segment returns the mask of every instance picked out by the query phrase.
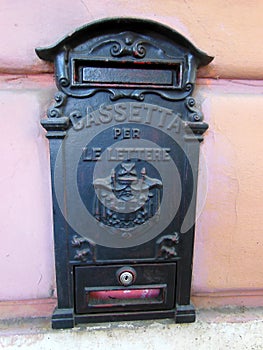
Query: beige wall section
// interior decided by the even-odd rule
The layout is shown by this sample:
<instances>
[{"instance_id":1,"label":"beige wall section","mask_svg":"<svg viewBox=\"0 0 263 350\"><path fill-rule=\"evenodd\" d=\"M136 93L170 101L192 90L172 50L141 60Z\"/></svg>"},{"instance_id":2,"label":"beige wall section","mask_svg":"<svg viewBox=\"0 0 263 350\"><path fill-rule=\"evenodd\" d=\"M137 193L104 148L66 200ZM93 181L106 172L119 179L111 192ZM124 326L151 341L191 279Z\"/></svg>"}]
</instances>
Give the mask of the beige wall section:
<instances>
[{"instance_id":1,"label":"beige wall section","mask_svg":"<svg viewBox=\"0 0 263 350\"><path fill-rule=\"evenodd\" d=\"M207 191L205 195L201 192L206 190L200 178L199 197L206 197L201 214L197 223L194 267L193 292L201 293L209 292L236 291L237 295L241 291L263 289L263 263L262 254L263 244L262 225L263 221L262 208L263 188L262 184L263 174L263 147L261 121L263 113L262 85L258 82L237 81L231 83L227 82L214 84L200 85L197 90L198 98L203 100L203 109L209 128L202 146L203 158L200 165L207 171Z\"/></svg>"},{"instance_id":2,"label":"beige wall section","mask_svg":"<svg viewBox=\"0 0 263 350\"><path fill-rule=\"evenodd\" d=\"M261 79L263 75L262 63L263 51L262 39L263 29L262 23L263 1L259 0L244 1L230 0L189 0L181 1L167 0L163 1L157 0L96 0L54 0L50 1L44 0L33 1L29 0L1 0L0 21L0 40L2 48L0 54L0 72L31 72L52 71L51 66L40 61L34 53L34 47L50 45L66 34L78 27L91 21L106 17L117 16L129 16L145 18L156 20L168 25L177 30L190 39L195 45L209 54L215 56L215 60L207 67L200 70L199 77Z\"/></svg>"}]
</instances>

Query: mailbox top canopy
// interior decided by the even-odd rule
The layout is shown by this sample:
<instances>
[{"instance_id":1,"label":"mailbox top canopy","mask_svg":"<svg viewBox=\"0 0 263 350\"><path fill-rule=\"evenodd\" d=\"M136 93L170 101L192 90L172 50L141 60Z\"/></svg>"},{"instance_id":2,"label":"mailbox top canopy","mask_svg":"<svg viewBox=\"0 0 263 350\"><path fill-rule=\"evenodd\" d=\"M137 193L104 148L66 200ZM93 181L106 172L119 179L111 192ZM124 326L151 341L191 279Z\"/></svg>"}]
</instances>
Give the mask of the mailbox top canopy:
<instances>
[{"instance_id":1,"label":"mailbox top canopy","mask_svg":"<svg viewBox=\"0 0 263 350\"><path fill-rule=\"evenodd\" d=\"M111 101L127 97L142 101L146 94L154 94L171 101L182 100L192 93L196 78L196 69L209 63L213 58L195 47L189 40L174 30L155 21L132 18L109 18L88 24L71 33L54 45L46 48L37 48L36 53L42 60L54 61L56 82L58 89L68 96L75 98L90 97L101 91L109 93Z\"/></svg>"},{"instance_id":2,"label":"mailbox top canopy","mask_svg":"<svg viewBox=\"0 0 263 350\"><path fill-rule=\"evenodd\" d=\"M148 38L152 36L154 37L162 35L163 38L166 38L176 46L180 47L184 51L188 52L194 56L197 68L209 64L213 59L213 57L198 49L185 37L173 29L155 21L135 18L124 18L109 18L93 22L83 26L77 29L63 38L54 45L44 48L36 48L36 52L39 58L48 61L53 61L60 52L66 49L73 49L93 38L98 37L112 33L113 34L119 33L123 31L133 31L142 34L146 33Z\"/></svg>"}]
</instances>

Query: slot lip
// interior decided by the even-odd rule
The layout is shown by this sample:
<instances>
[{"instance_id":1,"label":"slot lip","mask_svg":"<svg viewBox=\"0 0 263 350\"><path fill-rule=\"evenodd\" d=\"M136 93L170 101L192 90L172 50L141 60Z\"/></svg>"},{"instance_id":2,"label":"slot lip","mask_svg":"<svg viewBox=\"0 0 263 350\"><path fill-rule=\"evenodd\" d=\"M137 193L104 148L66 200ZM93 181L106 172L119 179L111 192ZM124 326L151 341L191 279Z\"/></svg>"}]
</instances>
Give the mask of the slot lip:
<instances>
[{"instance_id":1,"label":"slot lip","mask_svg":"<svg viewBox=\"0 0 263 350\"><path fill-rule=\"evenodd\" d=\"M167 284L165 283L161 284L151 284L135 285L131 285L126 287L122 286L114 285L109 285L97 287L85 287L84 290L87 291L96 291L115 290L120 290L139 289L154 289L167 288Z\"/></svg>"},{"instance_id":2,"label":"slot lip","mask_svg":"<svg viewBox=\"0 0 263 350\"><path fill-rule=\"evenodd\" d=\"M118 85L141 86L166 86L170 87L173 86L173 81L174 79L172 70L151 69L123 67L102 67L80 67L80 70L82 70L82 75L81 84L97 84L101 85L112 84ZM147 77L147 81L141 80L139 78L135 73L140 74L146 73L146 72L150 74ZM162 82L155 78L153 74L158 74L158 78L163 78ZM163 82L167 79L167 83ZM103 73L105 77L102 77ZM101 79L99 76L101 73ZM124 79L125 72L126 74ZM89 78L89 74L91 75Z\"/></svg>"},{"instance_id":3,"label":"slot lip","mask_svg":"<svg viewBox=\"0 0 263 350\"><path fill-rule=\"evenodd\" d=\"M108 87L144 88L167 89L177 90L182 88L183 66L184 63L182 59L166 60L158 60L154 59L147 61L140 61L140 62L129 60L124 60L120 61L107 59L100 57L86 58L78 57L71 57L71 87L76 88L91 87L89 88ZM83 70L88 68L115 69L122 71L126 69L139 70L147 72L148 71L159 71L159 75L162 72L170 73L171 82L159 84L158 81L146 82L135 82L131 83L127 81L110 82L106 81L95 81L88 82L83 79Z\"/></svg>"},{"instance_id":4,"label":"slot lip","mask_svg":"<svg viewBox=\"0 0 263 350\"><path fill-rule=\"evenodd\" d=\"M167 303L167 284L157 284L159 285L153 284L155 285L135 285L126 287L120 286L113 286L93 287L84 287L84 291L86 295L87 305L88 308L103 308L123 306L142 306L151 304L152 305L161 305ZM96 304L90 304L88 294L91 292L122 291L135 290L137 291L142 290L148 290L159 289L159 295L154 298L141 298L113 299L112 300L103 299L107 302L103 303L103 302ZM156 299L161 296L161 299ZM136 300L138 301L136 304ZM120 302L115 302L118 301Z\"/></svg>"}]
</instances>

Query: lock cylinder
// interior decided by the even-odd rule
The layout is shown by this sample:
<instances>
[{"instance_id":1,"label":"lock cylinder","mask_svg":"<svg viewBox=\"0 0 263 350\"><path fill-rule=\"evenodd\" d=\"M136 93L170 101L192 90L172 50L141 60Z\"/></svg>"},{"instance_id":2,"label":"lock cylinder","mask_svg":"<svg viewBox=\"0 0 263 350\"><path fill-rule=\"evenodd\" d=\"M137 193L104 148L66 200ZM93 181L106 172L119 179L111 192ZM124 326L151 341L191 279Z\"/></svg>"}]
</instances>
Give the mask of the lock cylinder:
<instances>
[{"instance_id":1,"label":"lock cylinder","mask_svg":"<svg viewBox=\"0 0 263 350\"><path fill-rule=\"evenodd\" d=\"M136 272L133 268L129 267L124 267L120 269L119 269L116 274L119 283L124 286L128 286L134 283L136 279Z\"/></svg>"}]
</instances>

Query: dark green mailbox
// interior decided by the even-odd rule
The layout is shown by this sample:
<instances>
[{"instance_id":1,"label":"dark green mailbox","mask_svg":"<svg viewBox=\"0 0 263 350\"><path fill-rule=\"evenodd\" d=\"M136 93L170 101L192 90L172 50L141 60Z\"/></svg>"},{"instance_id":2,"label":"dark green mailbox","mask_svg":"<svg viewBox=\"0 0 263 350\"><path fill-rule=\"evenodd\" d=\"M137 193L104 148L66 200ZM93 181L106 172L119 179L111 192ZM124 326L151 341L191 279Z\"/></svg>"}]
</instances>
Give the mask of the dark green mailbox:
<instances>
[{"instance_id":1,"label":"dark green mailbox","mask_svg":"<svg viewBox=\"0 0 263 350\"><path fill-rule=\"evenodd\" d=\"M78 323L101 321L164 318L174 318L176 322L194 322L196 313L190 301L199 145L208 126L203 120L202 113L196 108L193 93L197 68L208 64L213 59L194 47L187 39L172 29L153 21L125 18L104 20L89 24L77 30L50 48L39 48L35 51L42 60L54 61L57 88L54 106L49 109L47 119L42 120L42 125L46 129L50 144L54 223L54 233L58 305L53 315L52 324L54 328L72 327Z\"/></svg>"}]
</instances>

